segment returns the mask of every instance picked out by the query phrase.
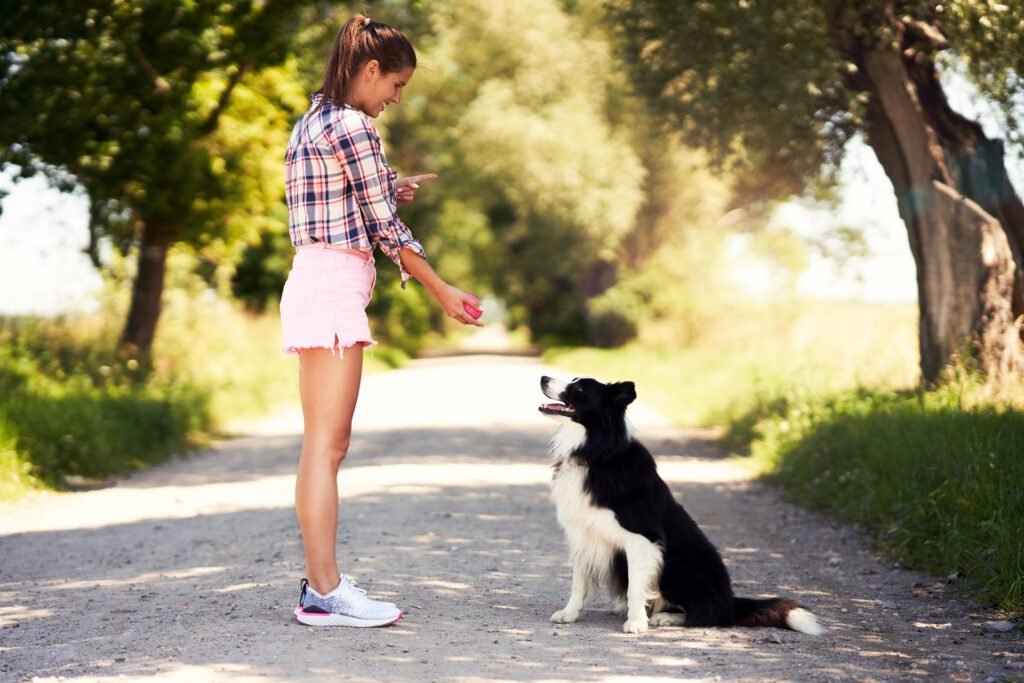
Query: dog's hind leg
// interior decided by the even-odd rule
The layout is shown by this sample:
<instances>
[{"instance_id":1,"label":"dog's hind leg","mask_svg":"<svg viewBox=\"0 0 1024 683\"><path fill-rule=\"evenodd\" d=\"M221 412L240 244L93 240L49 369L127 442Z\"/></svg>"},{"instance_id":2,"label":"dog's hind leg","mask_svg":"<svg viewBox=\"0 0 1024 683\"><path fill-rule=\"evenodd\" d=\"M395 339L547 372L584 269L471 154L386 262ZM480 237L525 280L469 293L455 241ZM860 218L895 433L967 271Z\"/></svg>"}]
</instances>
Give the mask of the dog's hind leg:
<instances>
[{"instance_id":1,"label":"dog's hind leg","mask_svg":"<svg viewBox=\"0 0 1024 683\"><path fill-rule=\"evenodd\" d=\"M551 615L550 620L555 623L571 623L579 621L582 617L582 608L592 586L592 579L588 570L580 561L574 559L571 594L566 606Z\"/></svg>"},{"instance_id":2,"label":"dog's hind leg","mask_svg":"<svg viewBox=\"0 0 1024 683\"><path fill-rule=\"evenodd\" d=\"M673 626L684 626L686 617L685 613L681 612L655 611L649 618L649 624L654 627Z\"/></svg>"},{"instance_id":3,"label":"dog's hind leg","mask_svg":"<svg viewBox=\"0 0 1024 683\"><path fill-rule=\"evenodd\" d=\"M623 632L637 634L647 631L649 622L646 606L648 594L656 585L662 567L663 555L661 547L642 536L635 535L629 541L625 549L628 565L627 618L623 625Z\"/></svg>"},{"instance_id":4,"label":"dog's hind leg","mask_svg":"<svg viewBox=\"0 0 1024 683\"><path fill-rule=\"evenodd\" d=\"M628 568L625 552L617 551L614 555L606 579L606 585L612 601L611 613L626 616L628 609L627 595L628 581Z\"/></svg>"}]
</instances>

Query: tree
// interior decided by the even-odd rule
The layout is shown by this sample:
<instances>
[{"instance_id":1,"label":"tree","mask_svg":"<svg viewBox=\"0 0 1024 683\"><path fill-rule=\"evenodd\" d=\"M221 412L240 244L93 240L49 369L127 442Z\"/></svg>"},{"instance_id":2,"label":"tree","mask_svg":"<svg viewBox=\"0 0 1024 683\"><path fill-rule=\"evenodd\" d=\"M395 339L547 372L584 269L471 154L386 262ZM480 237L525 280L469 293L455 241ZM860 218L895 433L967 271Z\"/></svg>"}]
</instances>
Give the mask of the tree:
<instances>
[{"instance_id":1,"label":"tree","mask_svg":"<svg viewBox=\"0 0 1024 683\"><path fill-rule=\"evenodd\" d=\"M752 201L783 197L833 179L846 141L863 132L893 184L918 270L921 370L925 381L936 381L944 366L966 351L993 381L1019 377L1024 365L1017 318L1024 313L1024 207L1006 175L1002 142L987 138L980 125L955 112L948 103L938 74L944 56L964 61L982 91L994 94L1013 126L1012 103L1022 92L1024 5L1017 3L917 0L798 0L783 3L766 0L708 1L611 0L611 15L629 60L638 90L647 96L690 143L709 149L718 161L743 174L742 196Z\"/></svg>"},{"instance_id":2,"label":"tree","mask_svg":"<svg viewBox=\"0 0 1024 683\"><path fill-rule=\"evenodd\" d=\"M416 40L421 65L402 105L384 120L390 159L406 172L438 171L440 179L409 214L409 221L444 275L455 266L447 252L472 251L476 279L509 302L514 321L526 323L535 336L583 342L586 332L586 301L613 282L618 247L632 228L643 197L644 169L620 109L612 104L621 87L607 40L588 31L582 20L556 0L454 0L430 5L425 19L430 31Z\"/></svg>"},{"instance_id":3,"label":"tree","mask_svg":"<svg viewBox=\"0 0 1024 683\"><path fill-rule=\"evenodd\" d=\"M138 266L122 344L148 355L159 317L167 250L173 242L209 243L230 228L226 207L246 196L246 165L252 160L242 152L230 153L223 145L231 136L217 135L233 95L246 77L283 60L303 3L286 0L143 0L39 1L28 3L9 3L0 16L0 165L23 178L40 172L65 186L80 184L90 196L91 255L98 266L97 246L103 237L122 247L138 245Z\"/></svg>"}]
</instances>

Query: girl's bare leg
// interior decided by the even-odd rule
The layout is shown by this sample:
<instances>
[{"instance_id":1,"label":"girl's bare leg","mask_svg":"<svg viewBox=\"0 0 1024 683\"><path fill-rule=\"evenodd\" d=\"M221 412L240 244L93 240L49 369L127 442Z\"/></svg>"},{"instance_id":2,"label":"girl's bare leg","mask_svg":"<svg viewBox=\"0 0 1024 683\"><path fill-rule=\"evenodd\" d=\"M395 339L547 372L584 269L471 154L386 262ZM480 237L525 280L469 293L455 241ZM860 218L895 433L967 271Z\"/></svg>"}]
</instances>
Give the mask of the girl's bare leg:
<instances>
[{"instance_id":1,"label":"girl's bare leg","mask_svg":"<svg viewBox=\"0 0 1024 683\"><path fill-rule=\"evenodd\" d=\"M318 593L325 594L339 585L339 570L336 554L336 539L338 523L338 494L337 475L350 443L352 420L360 386L363 357L361 345L341 349L313 348L300 350L300 391L304 420L304 432L296 482L296 511L304 543L307 577L310 584Z\"/></svg>"}]
</instances>

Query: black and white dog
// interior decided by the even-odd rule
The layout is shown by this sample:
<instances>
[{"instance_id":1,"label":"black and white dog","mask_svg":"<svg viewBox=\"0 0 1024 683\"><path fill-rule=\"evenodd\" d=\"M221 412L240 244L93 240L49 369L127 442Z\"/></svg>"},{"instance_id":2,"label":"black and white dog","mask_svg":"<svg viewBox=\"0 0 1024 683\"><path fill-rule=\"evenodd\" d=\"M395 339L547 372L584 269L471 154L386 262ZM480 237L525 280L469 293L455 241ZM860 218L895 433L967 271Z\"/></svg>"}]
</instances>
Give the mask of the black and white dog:
<instances>
[{"instance_id":1,"label":"black and white dog","mask_svg":"<svg viewBox=\"0 0 1024 683\"><path fill-rule=\"evenodd\" d=\"M788 599L755 599L734 597L729 574L718 552L672 494L658 474L653 456L634 436L625 409L637 398L633 382L605 384L589 378L578 378L567 384L542 376L541 391L554 402L542 404L539 411L563 423L550 442L555 459L552 492L559 522L567 535L573 566L571 595L565 607L551 615L552 622L567 623L580 620L584 601L594 588L604 583L615 601L613 611L627 616L622 629L628 633L643 633L651 626L773 626L818 635L827 632L812 613Z\"/></svg>"}]
</instances>

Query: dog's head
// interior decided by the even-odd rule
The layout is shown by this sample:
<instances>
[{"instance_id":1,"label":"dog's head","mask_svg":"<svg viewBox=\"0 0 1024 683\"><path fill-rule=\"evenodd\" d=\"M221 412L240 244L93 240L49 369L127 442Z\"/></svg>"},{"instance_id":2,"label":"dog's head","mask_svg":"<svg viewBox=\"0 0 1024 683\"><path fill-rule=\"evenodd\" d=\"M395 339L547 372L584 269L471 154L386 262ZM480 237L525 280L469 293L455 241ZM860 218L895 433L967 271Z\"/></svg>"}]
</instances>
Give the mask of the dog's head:
<instances>
[{"instance_id":1,"label":"dog's head","mask_svg":"<svg viewBox=\"0 0 1024 683\"><path fill-rule=\"evenodd\" d=\"M539 408L540 412L559 421L570 421L580 424L590 433L620 433L625 427L625 410L636 398L634 382L603 383L591 378L577 378L567 383L545 376L541 380L541 388L544 395L556 402L542 404Z\"/></svg>"}]
</instances>

